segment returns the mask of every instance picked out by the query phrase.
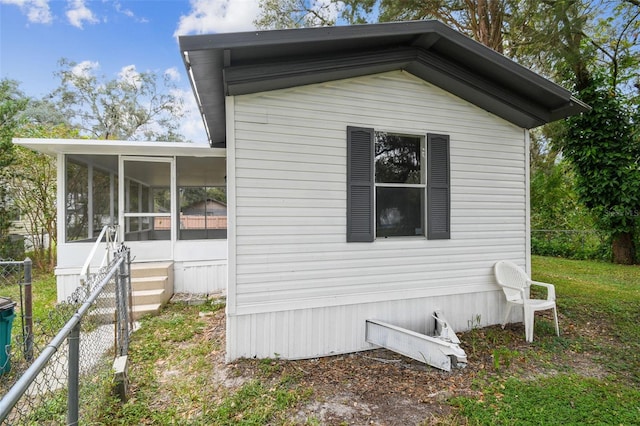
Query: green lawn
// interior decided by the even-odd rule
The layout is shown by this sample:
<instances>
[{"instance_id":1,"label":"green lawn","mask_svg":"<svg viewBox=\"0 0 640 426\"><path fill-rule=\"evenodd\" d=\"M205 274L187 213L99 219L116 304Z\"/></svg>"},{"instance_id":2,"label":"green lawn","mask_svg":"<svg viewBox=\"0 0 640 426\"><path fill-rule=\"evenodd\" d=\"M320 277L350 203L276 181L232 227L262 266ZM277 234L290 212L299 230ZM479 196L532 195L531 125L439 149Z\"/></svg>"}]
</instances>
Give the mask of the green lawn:
<instances>
[{"instance_id":1,"label":"green lawn","mask_svg":"<svg viewBox=\"0 0 640 426\"><path fill-rule=\"evenodd\" d=\"M40 320L46 320L49 313L54 309L56 302L56 277L52 274L35 274L32 280L32 305L34 322ZM7 297L17 303L14 309L16 316L13 322L12 336L15 336L21 332L22 323L21 322L22 308L21 303L20 286L15 278L8 279L0 280L0 296Z\"/></svg>"},{"instance_id":2,"label":"green lawn","mask_svg":"<svg viewBox=\"0 0 640 426\"><path fill-rule=\"evenodd\" d=\"M558 309L571 324L588 325L600 334L589 341L598 354L601 361L611 368L612 373L632 376L633 382L640 383L640 266L630 266L588 261L574 261L556 258L533 257L533 279L554 283L558 296Z\"/></svg>"},{"instance_id":3,"label":"green lawn","mask_svg":"<svg viewBox=\"0 0 640 426\"><path fill-rule=\"evenodd\" d=\"M561 338L551 336L551 324L536 319L536 340L526 355L528 362L542 366L538 375L524 377L515 370L509 375L489 375L478 384L484 398L457 398L452 401L470 424L494 425L544 425L548 424L569 425L595 424L640 425L640 333L640 267L542 257L533 257L533 280L554 283L558 299L558 308L561 315ZM595 377L583 374L574 361L590 357L601 370ZM553 363L558 371L548 375L544 367Z\"/></svg>"}]
</instances>

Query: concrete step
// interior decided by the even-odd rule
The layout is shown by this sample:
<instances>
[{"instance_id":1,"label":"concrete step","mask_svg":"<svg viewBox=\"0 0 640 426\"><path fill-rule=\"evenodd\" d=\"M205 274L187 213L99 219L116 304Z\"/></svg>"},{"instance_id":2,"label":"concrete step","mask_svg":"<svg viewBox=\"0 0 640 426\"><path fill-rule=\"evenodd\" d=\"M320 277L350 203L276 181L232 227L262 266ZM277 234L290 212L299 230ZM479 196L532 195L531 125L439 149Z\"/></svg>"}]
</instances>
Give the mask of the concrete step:
<instances>
[{"instance_id":1,"label":"concrete step","mask_svg":"<svg viewBox=\"0 0 640 426\"><path fill-rule=\"evenodd\" d=\"M92 310L89 314L89 318L90 318L100 324L109 324L114 322L115 316L115 308L97 308ZM161 303L147 303L149 304L138 305L134 305L132 315L133 313L133 320L139 320L142 316L149 315L154 315L158 313L162 305Z\"/></svg>"},{"instance_id":2,"label":"concrete step","mask_svg":"<svg viewBox=\"0 0 640 426\"><path fill-rule=\"evenodd\" d=\"M168 261L166 262L155 262L133 263L131 266L131 276L133 315L134 321L145 315L157 313L162 305L168 302L172 295L173 289L173 262ZM115 303L115 292L112 290L103 292L100 298L105 300L98 304L99 308L93 310L90 315L97 321L101 323L109 323L114 321Z\"/></svg>"},{"instance_id":3,"label":"concrete step","mask_svg":"<svg viewBox=\"0 0 640 426\"><path fill-rule=\"evenodd\" d=\"M132 291L132 301L133 305L140 305L156 303L166 303L167 296L164 288L155 288L147 290L136 290ZM97 298L98 302L96 303L101 307L116 307L116 296L114 292L103 292Z\"/></svg>"},{"instance_id":4,"label":"concrete step","mask_svg":"<svg viewBox=\"0 0 640 426\"><path fill-rule=\"evenodd\" d=\"M156 288L158 289L142 290L136 290L132 292L132 298L133 306L145 305L159 303L161 304L165 302L165 292L164 288Z\"/></svg>"},{"instance_id":5,"label":"concrete step","mask_svg":"<svg viewBox=\"0 0 640 426\"><path fill-rule=\"evenodd\" d=\"M135 305L133 309L133 319L138 320L142 317L146 315L154 315L158 313L162 305L161 303L151 303L153 304Z\"/></svg>"},{"instance_id":6,"label":"concrete step","mask_svg":"<svg viewBox=\"0 0 640 426\"><path fill-rule=\"evenodd\" d=\"M156 276L140 277L132 278L131 281L132 291L140 291L158 289L166 289L168 282L168 276L164 275L165 276Z\"/></svg>"},{"instance_id":7,"label":"concrete step","mask_svg":"<svg viewBox=\"0 0 640 426\"><path fill-rule=\"evenodd\" d=\"M166 276L170 275L169 270L173 268L173 262L146 262L142 263L131 263L131 278L139 278L157 276Z\"/></svg>"}]
</instances>

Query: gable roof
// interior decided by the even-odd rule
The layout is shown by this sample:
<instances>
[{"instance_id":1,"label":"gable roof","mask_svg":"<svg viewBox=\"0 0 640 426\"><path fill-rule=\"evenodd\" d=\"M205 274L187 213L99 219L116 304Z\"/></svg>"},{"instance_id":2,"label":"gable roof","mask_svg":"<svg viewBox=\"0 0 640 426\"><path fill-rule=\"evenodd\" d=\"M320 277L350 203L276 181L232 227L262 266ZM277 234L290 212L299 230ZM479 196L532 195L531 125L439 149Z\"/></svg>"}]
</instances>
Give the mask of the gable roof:
<instances>
[{"instance_id":1,"label":"gable roof","mask_svg":"<svg viewBox=\"0 0 640 426\"><path fill-rule=\"evenodd\" d=\"M402 69L523 128L531 128L589 110L588 106L573 97L569 91L466 36L437 21L413 21L407 22L282 30L187 36L179 37L180 48L212 146L224 146L226 134L225 125L225 96L254 93Z\"/></svg>"}]
</instances>

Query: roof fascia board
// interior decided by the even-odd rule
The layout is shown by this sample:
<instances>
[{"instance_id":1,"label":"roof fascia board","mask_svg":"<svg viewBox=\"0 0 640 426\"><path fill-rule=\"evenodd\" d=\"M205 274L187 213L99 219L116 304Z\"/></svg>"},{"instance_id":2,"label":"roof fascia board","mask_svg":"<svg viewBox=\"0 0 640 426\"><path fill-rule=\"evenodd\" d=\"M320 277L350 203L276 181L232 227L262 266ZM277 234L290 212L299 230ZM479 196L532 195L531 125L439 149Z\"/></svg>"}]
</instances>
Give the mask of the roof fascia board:
<instances>
[{"instance_id":1,"label":"roof fascia board","mask_svg":"<svg viewBox=\"0 0 640 426\"><path fill-rule=\"evenodd\" d=\"M552 120L553 121L564 118L568 116L584 112L588 112L592 109L589 105L572 96L571 96L568 104L563 105L559 108L552 110L550 115Z\"/></svg>"},{"instance_id":2,"label":"roof fascia board","mask_svg":"<svg viewBox=\"0 0 640 426\"><path fill-rule=\"evenodd\" d=\"M505 68L524 79L566 99L570 96L570 92L525 67L518 64L512 60L438 21L437 20L420 21L328 27L297 29L243 32L239 33L184 36L179 38L182 51L217 49L227 49L293 43L309 43L321 41L356 39L365 39L378 37L406 35L415 34L418 38L414 44L428 49L442 38L455 44L468 54L475 55L500 67ZM362 27L367 27L364 32Z\"/></svg>"},{"instance_id":3,"label":"roof fascia board","mask_svg":"<svg viewBox=\"0 0 640 426\"><path fill-rule=\"evenodd\" d=\"M473 39L439 22L440 24L435 31L443 38L461 48L466 54L476 56L481 58L485 61L491 62L496 66L503 68L523 79L539 87L543 90L550 92L557 96L567 99L571 96L571 92L564 88L545 78L533 71L519 64L513 60Z\"/></svg>"},{"instance_id":4,"label":"roof fascia board","mask_svg":"<svg viewBox=\"0 0 640 426\"><path fill-rule=\"evenodd\" d=\"M225 95L239 95L329 81L401 69L405 68L410 62L414 61L418 53L415 48L401 48L388 51L367 52L362 54L328 58L322 57L300 61L233 67L224 69Z\"/></svg>"},{"instance_id":5,"label":"roof fascia board","mask_svg":"<svg viewBox=\"0 0 640 426\"><path fill-rule=\"evenodd\" d=\"M431 52L421 51L416 62L425 70L421 70L417 67L413 66L408 69L417 76L479 106L487 103L482 98L493 99L505 104L514 109L524 116L531 117L534 122L545 122L549 120L549 114L547 110L492 83L479 77L471 71L461 68ZM474 93L473 100L464 95L471 94L470 89ZM509 121L511 119L503 114L498 114ZM521 119L515 123L521 126ZM487 110L496 113L492 108Z\"/></svg>"},{"instance_id":6,"label":"roof fascia board","mask_svg":"<svg viewBox=\"0 0 640 426\"><path fill-rule=\"evenodd\" d=\"M413 45L414 46L427 50L431 48L437 41L441 39L441 35L437 33L434 32L420 35L414 42Z\"/></svg>"},{"instance_id":7,"label":"roof fascia board","mask_svg":"<svg viewBox=\"0 0 640 426\"><path fill-rule=\"evenodd\" d=\"M287 88L403 69L462 98L521 126L534 124L533 128L548 119L548 111L497 86L480 78L472 72L456 66L441 58L436 54L412 48L400 48L392 51L370 52L356 56L344 56L336 58L318 58L301 61L225 68L224 73L226 95L240 95ZM507 104L502 108L499 103Z\"/></svg>"},{"instance_id":8,"label":"roof fascia board","mask_svg":"<svg viewBox=\"0 0 640 426\"><path fill-rule=\"evenodd\" d=\"M308 28L298 29L256 31L222 34L214 34L183 36L179 36L179 44L182 51L190 51L226 48L253 47L268 45L292 43L307 43L321 41L356 39L364 39L388 36L408 35L413 34L419 35L426 32L433 32L439 27L447 27L440 22L432 20L417 21L390 23Z\"/></svg>"},{"instance_id":9,"label":"roof fascia board","mask_svg":"<svg viewBox=\"0 0 640 426\"><path fill-rule=\"evenodd\" d=\"M206 117L204 113L202 100L200 98L200 94L197 88L196 84L196 79L193 73L193 69L189 60L189 55L187 51L183 51L182 57L185 68L187 71L189 81L194 95L196 99L196 104L201 118L202 118L205 129L206 134L210 144L211 144L212 138L211 132L208 125Z\"/></svg>"},{"instance_id":10,"label":"roof fascia board","mask_svg":"<svg viewBox=\"0 0 640 426\"><path fill-rule=\"evenodd\" d=\"M183 142L164 142L105 140L69 139L13 138L13 144L29 148L35 151L50 155L65 154L120 155L169 156L216 157L226 157L226 149L213 149L208 145Z\"/></svg>"}]
</instances>

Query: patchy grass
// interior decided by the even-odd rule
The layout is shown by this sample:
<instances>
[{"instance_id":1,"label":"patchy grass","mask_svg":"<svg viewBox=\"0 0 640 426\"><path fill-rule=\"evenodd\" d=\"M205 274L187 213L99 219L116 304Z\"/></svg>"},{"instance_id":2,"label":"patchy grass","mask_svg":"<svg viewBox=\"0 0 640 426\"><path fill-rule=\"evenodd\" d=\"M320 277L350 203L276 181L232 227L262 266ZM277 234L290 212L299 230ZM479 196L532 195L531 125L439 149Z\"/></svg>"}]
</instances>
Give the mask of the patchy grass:
<instances>
[{"instance_id":1,"label":"patchy grass","mask_svg":"<svg viewBox=\"0 0 640 426\"><path fill-rule=\"evenodd\" d=\"M535 341L530 345L514 348L515 342L507 340L508 333L500 333L500 338L494 337L496 327L474 330L465 334L461 340L473 343L472 352L481 358L492 347L493 370L475 380L480 397L461 397L450 400L470 424L496 425L519 424L616 424L623 425L640 424L640 357L640 267L542 257L533 257L533 280L554 283L558 299L562 336L554 336L553 322L548 318L537 316L535 324Z\"/></svg>"},{"instance_id":2,"label":"patchy grass","mask_svg":"<svg viewBox=\"0 0 640 426\"><path fill-rule=\"evenodd\" d=\"M140 330L134 333L130 349L130 373L132 396L122 407L111 407L102 416L110 424L177 424L256 425L267 424L282 418L282 413L306 397L307 392L296 387L296 379L289 375L281 377L277 369L268 369L249 380L231 378L228 386L216 376L215 365L224 364L223 342L211 337L215 330L218 336L224 329L223 312L224 304L210 302L201 306L190 306L183 303L177 303L166 306L160 315L143 319ZM263 361L266 366L271 361Z\"/></svg>"},{"instance_id":3,"label":"patchy grass","mask_svg":"<svg viewBox=\"0 0 640 426\"><path fill-rule=\"evenodd\" d=\"M564 328L570 332L577 328L582 329L579 345L596 353L601 364L609 368L610 372L619 376L626 376L634 383L640 383L640 266L629 266L590 261L576 261L554 258L533 257L533 279L554 283L558 297L558 308L565 320Z\"/></svg>"},{"instance_id":4,"label":"patchy grass","mask_svg":"<svg viewBox=\"0 0 640 426\"><path fill-rule=\"evenodd\" d=\"M171 303L159 316L145 319L140 330L134 334L130 355L131 399L122 406L104 404L101 424L331 425L382 424L458 425L569 424L640 424L640 345L640 268L593 262L533 257L534 279L555 284L558 297L561 337L556 336L550 314L538 315L535 322L535 342L525 343L523 324L512 324L504 330L497 326L473 329L459 336L469 359L468 368L445 373L384 350L301 361L267 360L243 360L229 364L224 364L224 315L219 304L210 303L197 307Z\"/></svg>"}]
</instances>

